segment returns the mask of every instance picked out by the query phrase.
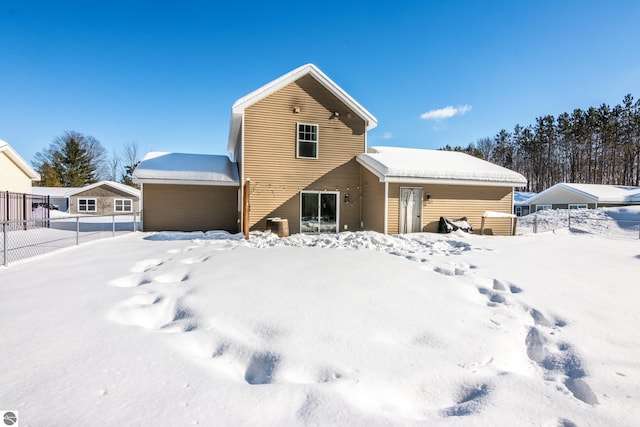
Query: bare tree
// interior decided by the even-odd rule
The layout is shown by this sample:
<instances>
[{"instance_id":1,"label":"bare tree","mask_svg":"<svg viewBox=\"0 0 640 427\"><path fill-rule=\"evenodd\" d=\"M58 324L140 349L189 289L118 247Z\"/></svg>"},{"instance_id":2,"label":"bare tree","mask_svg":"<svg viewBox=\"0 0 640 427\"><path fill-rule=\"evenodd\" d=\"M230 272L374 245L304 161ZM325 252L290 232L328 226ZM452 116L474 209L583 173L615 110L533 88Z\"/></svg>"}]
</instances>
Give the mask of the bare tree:
<instances>
[{"instance_id":1,"label":"bare tree","mask_svg":"<svg viewBox=\"0 0 640 427\"><path fill-rule=\"evenodd\" d=\"M127 185L138 187L138 185L133 183L132 178L133 172L140 162L141 158L140 150L136 142L129 142L124 145L123 150L123 167L124 171L121 182Z\"/></svg>"},{"instance_id":2,"label":"bare tree","mask_svg":"<svg viewBox=\"0 0 640 427\"><path fill-rule=\"evenodd\" d=\"M475 145L480 154L482 159L487 161L491 159L494 150L496 145L494 141L489 137L485 137L477 140Z\"/></svg>"},{"instance_id":3,"label":"bare tree","mask_svg":"<svg viewBox=\"0 0 640 427\"><path fill-rule=\"evenodd\" d=\"M120 174L120 169L121 169L120 165L121 161L120 162L120 157L115 149L113 149L111 155L107 161L107 168L108 172L107 175L107 179L111 181L117 181Z\"/></svg>"}]
</instances>

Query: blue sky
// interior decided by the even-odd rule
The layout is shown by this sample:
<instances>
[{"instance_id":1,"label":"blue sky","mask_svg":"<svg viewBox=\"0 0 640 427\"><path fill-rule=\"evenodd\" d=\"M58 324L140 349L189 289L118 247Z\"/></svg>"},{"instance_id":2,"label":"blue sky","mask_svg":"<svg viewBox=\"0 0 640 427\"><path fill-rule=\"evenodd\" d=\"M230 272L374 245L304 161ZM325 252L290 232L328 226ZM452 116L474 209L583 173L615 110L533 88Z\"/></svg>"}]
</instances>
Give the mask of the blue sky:
<instances>
[{"instance_id":1,"label":"blue sky","mask_svg":"<svg viewBox=\"0 0 640 427\"><path fill-rule=\"evenodd\" d=\"M0 138L10 143L27 161L69 129L95 136L109 152L133 141L143 150L225 154L231 106L235 100L300 65L312 62L378 118L378 127L369 133L369 144L429 148L467 144L515 126L532 124L538 116L605 104L618 105L627 93L640 98L640 3L636 1L463 1L349 2L328 0L321 2L226 2L42 1L5 0L0 3Z\"/></svg>"}]
</instances>

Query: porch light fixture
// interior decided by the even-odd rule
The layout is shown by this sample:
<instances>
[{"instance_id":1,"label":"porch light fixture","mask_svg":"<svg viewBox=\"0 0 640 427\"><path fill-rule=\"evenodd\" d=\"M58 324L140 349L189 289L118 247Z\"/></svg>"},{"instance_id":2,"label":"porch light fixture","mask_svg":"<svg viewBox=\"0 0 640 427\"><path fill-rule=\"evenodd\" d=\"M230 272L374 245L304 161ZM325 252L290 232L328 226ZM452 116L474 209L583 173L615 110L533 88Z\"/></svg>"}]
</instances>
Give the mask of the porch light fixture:
<instances>
[{"instance_id":1,"label":"porch light fixture","mask_svg":"<svg viewBox=\"0 0 640 427\"><path fill-rule=\"evenodd\" d=\"M301 109L300 107L296 106L294 107L293 108L293 113L300 113Z\"/></svg>"},{"instance_id":2,"label":"porch light fixture","mask_svg":"<svg viewBox=\"0 0 640 427\"><path fill-rule=\"evenodd\" d=\"M431 193L427 193L425 197L425 200L428 202L430 202L432 198L430 194Z\"/></svg>"}]
</instances>

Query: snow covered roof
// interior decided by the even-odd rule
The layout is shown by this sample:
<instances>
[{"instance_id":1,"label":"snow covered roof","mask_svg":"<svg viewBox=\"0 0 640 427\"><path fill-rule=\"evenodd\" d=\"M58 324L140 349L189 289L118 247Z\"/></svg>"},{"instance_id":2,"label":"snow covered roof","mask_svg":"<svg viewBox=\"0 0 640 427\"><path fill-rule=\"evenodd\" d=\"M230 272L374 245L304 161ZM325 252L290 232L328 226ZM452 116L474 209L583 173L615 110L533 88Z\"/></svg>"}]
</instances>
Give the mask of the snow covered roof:
<instances>
[{"instance_id":1,"label":"snow covered roof","mask_svg":"<svg viewBox=\"0 0 640 427\"><path fill-rule=\"evenodd\" d=\"M140 190L124 184L112 181L101 181L96 183L88 185L84 187L78 188L70 188L67 194L68 197L72 196L72 195L87 191L97 187L106 186L104 185L114 188L132 195L139 198L141 194Z\"/></svg>"},{"instance_id":2,"label":"snow covered roof","mask_svg":"<svg viewBox=\"0 0 640 427\"><path fill-rule=\"evenodd\" d=\"M514 191L514 205L528 205L529 203L529 199L537 194L538 193L532 192L528 192Z\"/></svg>"},{"instance_id":3,"label":"snow covered roof","mask_svg":"<svg viewBox=\"0 0 640 427\"><path fill-rule=\"evenodd\" d=\"M578 197L601 204L640 203L640 187L593 184L569 183L559 183L547 189L528 200L528 204L553 203L571 203L577 200L570 197Z\"/></svg>"},{"instance_id":4,"label":"snow covered roof","mask_svg":"<svg viewBox=\"0 0 640 427\"><path fill-rule=\"evenodd\" d=\"M320 83L344 103L356 114L362 118L365 122L366 130L371 130L377 126L377 119L334 82L325 74L313 64L309 63L293 70L259 88L239 99L233 104L232 109L228 148L228 152L233 152L236 146L239 142L239 133L245 109L259 101L276 92L286 86L307 75L311 75Z\"/></svg>"},{"instance_id":5,"label":"snow covered roof","mask_svg":"<svg viewBox=\"0 0 640 427\"><path fill-rule=\"evenodd\" d=\"M32 194L44 196L59 197L68 197L68 193L81 189L76 187L32 187Z\"/></svg>"},{"instance_id":6,"label":"snow covered roof","mask_svg":"<svg viewBox=\"0 0 640 427\"><path fill-rule=\"evenodd\" d=\"M6 142L0 139L0 152L3 152L11 160L33 181L40 181L40 176L18 153Z\"/></svg>"},{"instance_id":7,"label":"snow covered roof","mask_svg":"<svg viewBox=\"0 0 640 427\"><path fill-rule=\"evenodd\" d=\"M200 185L239 186L239 179L237 165L226 156L216 155L160 152L149 152L142 160L133 173L133 181L137 183L195 184Z\"/></svg>"},{"instance_id":8,"label":"snow covered roof","mask_svg":"<svg viewBox=\"0 0 640 427\"><path fill-rule=\"evenodd\" d=\"M377 176L381 182L451 184L512 186L517 187L526 185L527 181L525 177L516 172L489 162L460 152L436 150L390 147L370 147L367 153L360 154L356 160Z\"/></svg>"}]
</instances>

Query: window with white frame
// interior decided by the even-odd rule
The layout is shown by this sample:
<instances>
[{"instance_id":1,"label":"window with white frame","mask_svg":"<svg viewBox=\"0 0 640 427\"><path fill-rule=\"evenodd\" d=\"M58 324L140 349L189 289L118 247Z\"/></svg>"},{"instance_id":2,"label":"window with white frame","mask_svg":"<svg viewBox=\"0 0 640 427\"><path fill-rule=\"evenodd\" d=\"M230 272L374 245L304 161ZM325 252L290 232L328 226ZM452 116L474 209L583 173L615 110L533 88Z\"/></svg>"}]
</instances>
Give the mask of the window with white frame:
<instances>
[{"instance_id":1,"label":"window with white frame","mask_svg":"<svg viewBox=\"0 0 640 427\"><path fill-rule=\"evenodd\" d=\"M588 209L588 205L586 204L569 204L568 207L568 209Z\"/></svg>"},{"instance_id":2,"label":"window with white frame","mask_svg":"<svg viewBox=\"0 0 640 427\"><path fill-rule=\"evenodd\" d=\"M297 158L309 158L318 159L318 125L314 124L297 123Z\"/></svg>"},{"instance_id":3,"label":"window with white frame","mask_svg":"<svg viewBox=\"0 0 640 427\"><path fill-rule=\"evenodd\" d=\"M132 200L130 199L115 199L114 202L114 211L117 212L132 212Z\"/></svg>"},{"instance_id":4,"label":"window with white frame","mask_svg":"<svg viewBox=\"0 0 640 427\"><path fill-rule=\"evenodd\" d=\"M77 208L78 212L96 212L97 210L97 206L96 199L94 198L78 198L78 203Z\"/></svg>"},{"instance_id":5,"label":"window with white frame","mask_svg":"<svg viewBox=\"0 0 640 427\"><path fill-rule=\"evenodd\" d=\"M536 212L539 211L547 210L551 210L552 209L552 205L548 204L543 204L545 205L536 205Z\"/></svg>"}]
</instances>

